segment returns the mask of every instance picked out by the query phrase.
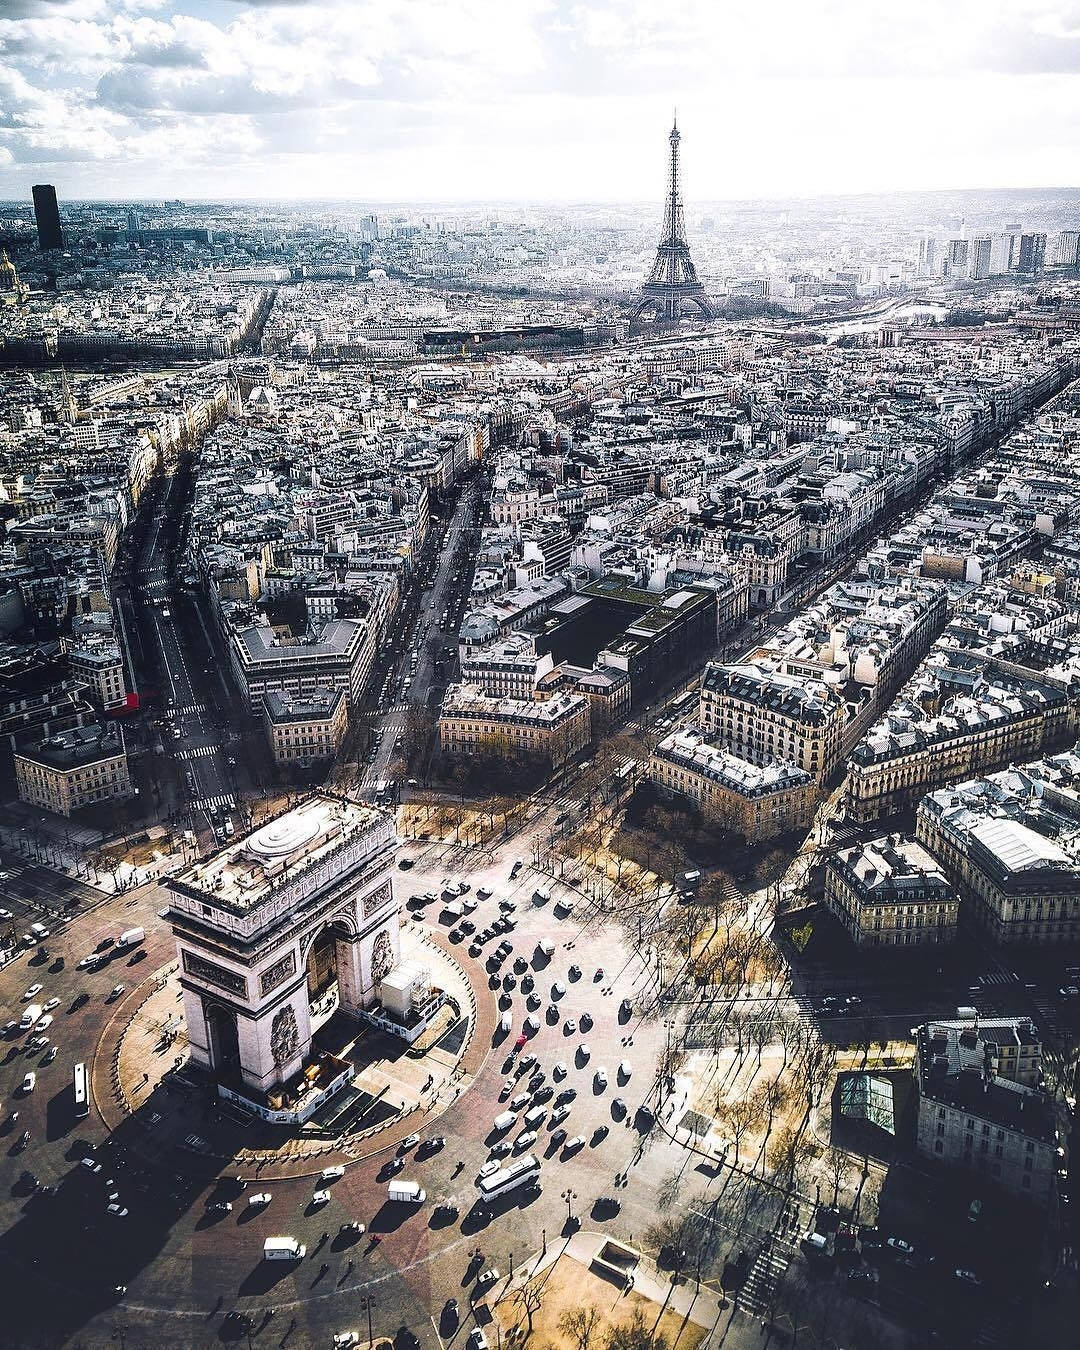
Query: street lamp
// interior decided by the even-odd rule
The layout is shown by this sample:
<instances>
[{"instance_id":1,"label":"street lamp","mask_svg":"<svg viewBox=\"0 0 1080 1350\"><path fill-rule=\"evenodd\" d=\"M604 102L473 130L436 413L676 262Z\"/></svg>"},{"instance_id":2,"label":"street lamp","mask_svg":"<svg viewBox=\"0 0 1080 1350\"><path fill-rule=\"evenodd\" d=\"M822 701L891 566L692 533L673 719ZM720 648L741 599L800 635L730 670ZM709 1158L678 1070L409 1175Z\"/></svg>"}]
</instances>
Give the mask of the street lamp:
<instances>
[{"instance_id":1,"label":"street lamp","mask_svg":"<svg viewBox=\"0 0 1080 1350\"><path fill-rule=\"evenodd\" d=\"M375 1300L373 1296L365 1294L360 1296L360 1304L361 1310L366 1310L369 1336L369 1346L373 1344L372 1317L372 1311L375 1305Z\"/></svg>"},{"instance_id":2,"label":"street lamp","mask_svg":"<svg viewBox=\"0 0 1080 1350\"><path fill-rule=\"evenodd\" d=\"M565 1200L567 1204L567 1224L572 1220L572 1202L578 1198L577 1193L569 1189L561 1194L561 1198Z\"/></svg>"}]
</instances>

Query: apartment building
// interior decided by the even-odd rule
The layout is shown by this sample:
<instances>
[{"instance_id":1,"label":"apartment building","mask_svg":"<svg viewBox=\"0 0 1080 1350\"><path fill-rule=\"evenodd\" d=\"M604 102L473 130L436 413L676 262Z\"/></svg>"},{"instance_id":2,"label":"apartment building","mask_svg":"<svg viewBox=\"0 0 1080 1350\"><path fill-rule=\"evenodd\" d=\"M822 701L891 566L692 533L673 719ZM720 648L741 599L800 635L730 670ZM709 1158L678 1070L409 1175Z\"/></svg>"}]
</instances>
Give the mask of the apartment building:
<instances>
[{"instance_id":1,"label":"apartment building","mask_svg":"<svg viewBox=\"0 0 1080 1350\"><path fill-rule=\"evenodd\" d=\"M117 723L103 724L94 722L42 736L34 732L22 740L17 740L13 758L18 796L22 801L66 817L85 807L107 801L127 799L133 795L122 728Z\"/></svg>"},{"instance_id":2,"label":"apartment building","mask_svg":"<svg viewBox=\"0 0 1080 1350\"><path fill-rule=\"evenodd\" d=\"M966 913L994 943L1036 945L1074 942L1080 938L1080 800L1075 791L1047 781L1034 765L1025 770L1011 770L930 793L920 802L916 819L918 839L931 851L960 894Z\"/></svg>"},{"instance_id":3,"label":"apartment building","mask_svg":"<svg viewBox=\"0 0 1080 1350\"><path fill-rule=\"evenodd\" d=\"M535 700L488 696L477 686L454 685L447 688L438 723L439 746L442 752L448 754L486 753L506 757L520 757L547 761L554 770L589 743L591 735L589 701L582 695L570 692L560 692L547 699Z\"/></svg>"},{"instance_id":4,"label":"apartment building","mask_svg":"<svg viewBox=\"0 0 1080 1350\"><path fill-rule=\"evenodd\" d=\"M333 758L344 741L348 724L347 701L342 689L315 688L305 698L292 698L275 690L264 695L263 702L265 732L276 764L304 766L311 762Z\"/></svg>"},{"instance_id":5,"label":"apartment building","mask_svg":"<svg viewBox=\"0 0 1080 1350\"><path fill-rule=\"evenodd\" d=\"M921 947L950 942L956 938L959 909L958 895L946 877L939 862L917 842L893 835L841 850L829 858L825 872L825 902L858 947Z\"/></svg>"},{"instance_id":6,"label":"apartment building","mask_svg":"<svg viewBox=\"0 0 1080 1350\"><path fill-rule=\"evenodd\" d=\"M1055 1196L1058 1169L1064 1166L1064 1150L1060 1147L1053 1100L1037 1083L1042 1044L1029 1018L978 1021L947 1021L927 1023L913 1031L916 1041L917 1151L923 1158L968 1173L974 1182L989 1184L1045 1208Z\"/></svg>"},{"instance_id":7,"label":"apartment building","mask_svg":"<svg viewBox=\"0 0 1080 1350\"><path fill-rule=\"evenodd\" d=\"M922 705L907 699L899 700L853 750L848 764L847 807L852 818L863 823L892 816L914 807L926 793L942 785L959 782L1007 764L1035 759L1067 734L1073 720L1067 696L1060 688L990 671L972 676L972 692L943 698L935 715L927 715Z\"/></svg>"},{"instance_id":8,"label":"apartment building","mask_svg":"<svg viewBox=\"0 0 1080 1350\"><path fill-rule=\"evenodd\" d=\"M836 690L818 681L807 681L785 674L766 662L747 662L728 666L712 663L705 667L699 698L699 723L712 741L739 757L761 766L783 760L805 771L820 785L829 775L841 754L841 737L846 714L844 700Z\"/></svg>"},{"instance_id":9,"label":"apartment building","mask_svg":"<svg viewBox=\"0 0 1080 1350\"><path fill-rule=\"evenodd\" d=\"M64 641L69 668L73 676L85 683L96 706L104 713L126 707L128 694L125 681L123 656L115 637L103 634L88 634Z\"/></svg>"},{"instance_id":10,"label":"apartment building","mask_svg":"<svg viewBox=\"0 0 1080 1350\"><path fill-rule=\"evenodd\" d=\"M252 714L259 716L265 695L273 691L294 699L308 699L320 688L342 691L350 707L358 701L367 685L374 659L375 645L372 627L366 619L342 619L325 624L313 638L297 639L264 623L228 631L229 648L233 677Z\"/></svg>"},{"instance_id":11,"label":"apartment building","mask_svg":"<svg viewBox=\"0 0 1080 1350\"><path fill-rule=\"evenodd\" d=\"M661 795L690 803L709 822L749 840L767 839L791 830L805 830L812 822L816 799L816 782L810 773L790 763L752 764L712 745L698 733L687 729L671 733L657 744L649 758L649 778Z\"/></svg>"}]
</instances>

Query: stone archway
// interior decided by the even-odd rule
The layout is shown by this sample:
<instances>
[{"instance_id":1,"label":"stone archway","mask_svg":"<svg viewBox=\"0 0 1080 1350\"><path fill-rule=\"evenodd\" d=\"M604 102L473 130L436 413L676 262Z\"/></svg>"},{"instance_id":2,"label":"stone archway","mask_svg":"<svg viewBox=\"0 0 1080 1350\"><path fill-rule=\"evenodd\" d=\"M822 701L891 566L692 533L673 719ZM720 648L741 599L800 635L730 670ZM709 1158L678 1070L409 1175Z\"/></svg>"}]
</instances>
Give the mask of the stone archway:
<instances>
[{"instance_id":1,"label":"stone archway","mask_svg":"<svg viewBox=\"0 0 1080 1350\"><path fill-rule=\"evenodd\" d=\"M308 993L309 1000L313 1003L323 995L330 986L338 981L338 944L340 935L332 925L322 929L309 947L306 960Z\"/></svg>"},{"instance_id":2,"label":"stone archway","mask_svg":"<svg viewBox=\"0 0 1080 1350\"><path fill-rule=\"evenodd\" d=\"M205 1007L205 1020L207 1029L211 1064L216 1073L224 1075L239 1075L241 1064L238 1027L236 1012L216 1003Z\"/></svg>"}]
</instances>

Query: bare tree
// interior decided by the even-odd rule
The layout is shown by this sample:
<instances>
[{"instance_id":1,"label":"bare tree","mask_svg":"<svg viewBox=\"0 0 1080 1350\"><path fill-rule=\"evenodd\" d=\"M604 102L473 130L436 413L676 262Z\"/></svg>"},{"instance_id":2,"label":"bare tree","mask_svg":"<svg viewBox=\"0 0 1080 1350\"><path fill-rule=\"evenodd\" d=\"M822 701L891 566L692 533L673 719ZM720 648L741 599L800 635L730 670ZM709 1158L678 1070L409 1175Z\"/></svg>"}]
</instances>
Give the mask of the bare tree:
<instances>
[{"instance_id":1,"label":"bare tree","mask_svg":"<svg viewBox=\"0 0 1080 1350\"><path fill-rule=\"evenodd\" d=\"M528 1327L528 1336L532 1335L535 1314L539 1311L542 1304L542 1292L538 1285L526 1283L516 1291L516 1299L521 1305L526 1315Z\"/></svg>"},{"instance_id":2,"label":"bare tree","mask_svg":"<svg viewBox=\"0 0 1080 1350\"><path fill-rule=\"evenodd\" d=\"M571 1309L563 1314L559 1322L559 1328L573 1343L577 1350L588 1350L598 1324L602 1319L598 1308L593 1303Z\"/></svg>"}]
</instances>

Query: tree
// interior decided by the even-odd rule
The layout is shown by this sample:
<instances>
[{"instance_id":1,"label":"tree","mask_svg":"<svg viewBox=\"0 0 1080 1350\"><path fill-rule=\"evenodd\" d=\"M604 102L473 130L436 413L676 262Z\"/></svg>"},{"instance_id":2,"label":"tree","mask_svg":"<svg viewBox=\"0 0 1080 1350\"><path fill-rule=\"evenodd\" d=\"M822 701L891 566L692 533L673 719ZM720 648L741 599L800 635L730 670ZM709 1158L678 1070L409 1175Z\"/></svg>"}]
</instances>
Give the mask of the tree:
<instances>
[{"instance_id":1,"label":"tree","mask_svg":"<svg viewBox=\"0 0 1080 1350\"><path fill-rule=\"evenodd\" d=\"M601 1314L595 1305L589 1304L566 1311L560 1319L559 1328L573 1343L577 1350L588 1350L598 1323L601 1321Z\"/></svg>"},{"instance_id":2,"label":"tree","mask_svg":"<svg viewBox=\"0 0 1080 1350\"><path fill-rule=\"evenodd\" d=\"M528 1336L532 1335L535 1314L539 1311L542 1303L542 1294L539 1286L527 1282L517 1290L517 1300L523 1307L528 1322Z\"/></svg>"},{"instance_id":3,"label":"tree","mask_svg":"<svg viewBox=\"0 0 1080 1350\"><path fill-rule=\"evenodd\" d=\"M635 1309L629 1320L612 1326L607 1335L605 1343L605 1350L667 1350L667 1340L662 1336L653 1334L648 1325L640 1308Z\"/></svg>"}]
</instances>

